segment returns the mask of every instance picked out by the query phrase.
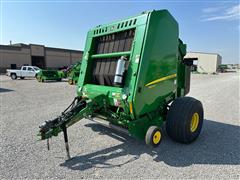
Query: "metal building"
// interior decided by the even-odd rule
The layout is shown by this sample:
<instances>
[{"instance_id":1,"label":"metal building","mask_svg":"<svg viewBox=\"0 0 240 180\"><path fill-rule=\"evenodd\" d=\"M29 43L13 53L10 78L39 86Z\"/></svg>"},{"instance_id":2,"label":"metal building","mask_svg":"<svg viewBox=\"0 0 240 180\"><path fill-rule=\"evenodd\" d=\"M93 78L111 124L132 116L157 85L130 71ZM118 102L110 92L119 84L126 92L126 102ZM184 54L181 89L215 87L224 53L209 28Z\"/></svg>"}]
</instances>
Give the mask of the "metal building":
<instances>
[{"instance_id":1,"label":"metal building","mask_svg":"<svg viewBox=\"0 0 240 180\"><path fill-rule=\"evenodd\" d=\"M188 52L185 57L190 58L198 58L197 65L197 71L200 73L216 73L219 65L220 65L222 61L222 57L218 54L214 53L194 52Z\"/></svg>"},{"instance_id":2,"label":"metal building","mask_svg":"<svg viewBox=\"0 0 240 180\"><path fill-rule=\"evenodd\" d=\"M81 60L83 52L82 51L66 49L47 47L43 45L30 44L28 45L20 43L19 44L5 45L0 45L0 72L5 72L5 70L11 68L11 69L15 69L19 68L23 65L30 65L37 66L44 69L45 68L52 68L54 69L66 66L68 66L75 63L80 60Z\"/></svg>"}]
</instances>

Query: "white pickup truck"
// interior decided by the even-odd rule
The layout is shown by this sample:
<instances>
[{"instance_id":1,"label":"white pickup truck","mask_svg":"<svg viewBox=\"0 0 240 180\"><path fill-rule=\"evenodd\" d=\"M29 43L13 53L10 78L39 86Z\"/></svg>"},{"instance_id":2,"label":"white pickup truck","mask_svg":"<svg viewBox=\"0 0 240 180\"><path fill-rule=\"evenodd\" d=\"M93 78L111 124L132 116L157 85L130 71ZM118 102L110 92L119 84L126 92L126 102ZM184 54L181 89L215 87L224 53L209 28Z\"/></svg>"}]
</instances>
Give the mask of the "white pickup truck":
<instances>
[{"instance_id":1,"label":"white pickup truck","mask_svg":"<svg viewBox=\"0 0 240 180\"><path fill-rule=\"evenodd\" d=\"M19 77L21 78L19 79L24 79L26 77L34 77L36 76L36 72L37 74L40 70L41 69L35 66L22 66L20 70L8 69L7 70L7 76L8 76L12 77L10 78L14 80L18 78Z\"/></svg>"}]
</instances>

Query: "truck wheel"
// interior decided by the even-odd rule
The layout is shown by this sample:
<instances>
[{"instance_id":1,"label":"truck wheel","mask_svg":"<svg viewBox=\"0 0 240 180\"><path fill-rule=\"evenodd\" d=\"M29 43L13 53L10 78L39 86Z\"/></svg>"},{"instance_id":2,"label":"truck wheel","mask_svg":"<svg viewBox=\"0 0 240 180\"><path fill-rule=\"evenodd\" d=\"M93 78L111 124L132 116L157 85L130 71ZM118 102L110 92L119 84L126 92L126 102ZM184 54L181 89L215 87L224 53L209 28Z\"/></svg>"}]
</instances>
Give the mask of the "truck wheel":
<instances>
[{"instance_id":1,"label":"truck wheel","mask_svg":"<svg viewBox=\"0 0 240 180\"><path fill-rule=\"evenodd\" d=\"M39 83L40 81L40 77L36 76L36 79Z\"/></svg>"},{"instance_id":2,"label":"truck wheel","mask_svg":"<svg viewBox=\"0 0 240 180\"><path fill-rule=\"evenodd\" d=\"M203 121L204 115L202 103L196 99L195 99L191 97L180 97L173 101L173 102L167 114L166 123L166 131L170 138L175 141L182 143L188 144L196 140L200 133L202 128Z\"/></svg>"},{"instance_id":3,"label":"truck wheel","mask_svg":"<svg viewBox=\"0 0 240 180\"><path fill-rule=\"evenodd\" d=\"M36 78L38 82L44 82L43 78L38 76L36 77L38 78Z\"/></svg>"},{"instance_id":4,"label":"truck wheel","mask_svg":"<svg viewBox=\"0 0 240 180\"><path fill-rule=\"evenodd\" d=\"M162 139L162 135L161 128L160 128L156 126L150 126L148 130L147 131L145 138L145 143L150 146L155 147L156 147L160 144Z\"/></svg>"},{"instance_id":5,"label":"truck wheel","mask_svg":"<svg viewBox=\"0 0 240 180\"><path fill-rule=\"evenodd\" d=\"M17 75L13 73L12 75L11 73L11 79L13 80L17 79Z\"/></svg>"},{"instance_id":6,"label":"truck wheel","mask_svg":"<svg viewBox=\"0 0 240 180\"><path fill-rule=\"evenodd\" d=\"M20 77L21 80L22 78L22 80L26 78L24 77Z\"/></svg>"},{"instance_id":7,"label":"truck wheel","mask_svg":"<svg viewBox=\"0 0 240 180\"><path fill-rule=\"evenodd\" d=\"M59 81L59 82L63 80L60 78L56 80Z\"/></svg>"},{"instance_id":8,"label":"truck wheel","mask_svg":"<svg viewBox=\"0 0 240 180\"><path fill-rule=\"evenodd\" d=\"M70 85L73 85L73 80L69 79L68 82Z\"/></svg>"}]
</instances>

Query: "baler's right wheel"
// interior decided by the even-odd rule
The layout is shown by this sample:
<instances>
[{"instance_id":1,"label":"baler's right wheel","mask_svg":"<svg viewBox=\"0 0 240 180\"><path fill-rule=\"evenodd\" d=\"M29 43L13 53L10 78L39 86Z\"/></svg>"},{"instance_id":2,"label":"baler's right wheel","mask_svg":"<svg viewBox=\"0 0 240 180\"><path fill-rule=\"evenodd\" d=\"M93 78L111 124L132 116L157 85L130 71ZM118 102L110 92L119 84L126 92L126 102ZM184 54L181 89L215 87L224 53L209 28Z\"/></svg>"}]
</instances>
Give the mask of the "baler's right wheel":
<instances>
[{"instance_id":1,"label":"baler's right wheel","mask_svg":"<svg viewBox=\"0 0 240 180\"><path fill-rule=\"evenodd\" d=\"M177 142L189 144L190 143L197 139L201 131L203 122L204 114L202 104L200 101L194 98L190 97L180 97L173 101L167 114L166 125L166 131L170 138Z\"/></svg>"},{"instance_id":2,"label":"baler's right wheel","mask_svg":"<svg viewBox=\"0 0 240 180\"><path fill-rule=\"evenodd\" d=\"M162 135L161 128L160 128L156 126L150 126L145 136L145 142L148 146L149 145L153 147L157 147L160 144L162 139Z\"/></svg>"}]
</instances>

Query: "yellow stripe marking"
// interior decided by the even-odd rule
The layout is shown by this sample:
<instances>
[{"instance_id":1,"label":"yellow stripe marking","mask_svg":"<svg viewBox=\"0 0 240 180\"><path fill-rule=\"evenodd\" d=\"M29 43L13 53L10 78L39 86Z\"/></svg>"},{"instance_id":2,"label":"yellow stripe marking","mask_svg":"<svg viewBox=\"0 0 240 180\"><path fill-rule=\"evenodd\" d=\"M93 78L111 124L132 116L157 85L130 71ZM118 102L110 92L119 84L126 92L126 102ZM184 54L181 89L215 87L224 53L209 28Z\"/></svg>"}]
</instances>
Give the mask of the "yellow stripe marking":
<instances>
[{"instance_id":1,"label":"yellow stripe marking","mask_svg":"<svg viewBox=\"0 0 240 180\"><path fill-rule=\"evenodd\" d=\"M133 113L133 109L132 102L130 102L129 104L129 108L131 115Z\"/></svg>"},{"instance_id":2,"label":"yellow stripe marking","mask_svg":"<svg viewBox=\"0 0 240 180\"><path fill-rule=\"evenodd\" d=\"M145 85L145 87L150 86L154 84L158 83L162 81L168 80L176 77L178 75L175 74L170 75L165 77L160 78L149 83Z\"/></svg>"}]
</instances>

